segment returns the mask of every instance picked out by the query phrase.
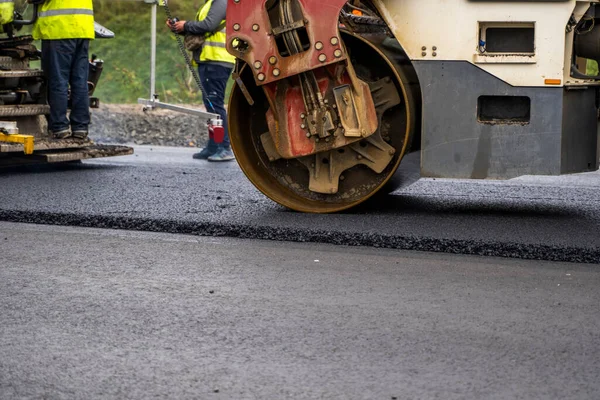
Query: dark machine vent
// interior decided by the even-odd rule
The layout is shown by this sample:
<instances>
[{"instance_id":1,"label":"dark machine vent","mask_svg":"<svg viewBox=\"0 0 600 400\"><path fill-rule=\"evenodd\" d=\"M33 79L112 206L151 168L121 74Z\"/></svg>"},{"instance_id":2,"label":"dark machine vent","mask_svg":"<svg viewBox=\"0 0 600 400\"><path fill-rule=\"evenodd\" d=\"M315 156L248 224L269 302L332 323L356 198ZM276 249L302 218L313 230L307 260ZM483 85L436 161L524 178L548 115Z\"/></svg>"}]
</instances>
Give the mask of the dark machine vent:
<instances>
[{"instance_id":1,"label":"dark machine vent","mask_svg":"<svg viewBox=\"0 0 600 400\"><path fill-rule=\"evenodd\" d=\"M535 53L535 29L532 27L488 27L486 30L486 51L489 53Z\"/></svg>"},{"instance_id":2,"label":"dark machine vent","mask_svg":"<svg viewBox=\"0 0 600 400\"><path fill-rule=\"evenodd\" d=\"M480 96L478 99L478 119L480 123L497 124L524 124L529 123L531 116L531 98L524 96Z\"/></svg>"}]
</instances>

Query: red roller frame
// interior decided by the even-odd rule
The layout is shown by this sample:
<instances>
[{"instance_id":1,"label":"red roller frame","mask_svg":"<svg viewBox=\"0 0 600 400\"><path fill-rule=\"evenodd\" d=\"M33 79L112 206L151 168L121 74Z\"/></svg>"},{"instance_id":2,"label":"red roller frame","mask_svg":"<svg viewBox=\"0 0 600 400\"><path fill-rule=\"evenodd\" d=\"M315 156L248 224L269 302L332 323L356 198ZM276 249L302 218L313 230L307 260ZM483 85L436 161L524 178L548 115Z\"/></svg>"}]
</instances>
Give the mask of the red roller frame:
<instances>
[{"instance_id":1,"label":"red roller frame","mask_svg":"<svg viewBox=\"0 0 600 400\"><path fill-rule=\"evenodd\" d=\"M304 16L305 26L311 45L307 51L287 57L283 57L279 54L265 5L267 0L229 0L227 10L226 26L228 39L227 47L230 52L245 61L252 69L257 85L263 85L320 67L345 60L346 54L342 46L338 28L338 20L340 12L347 0L295 0L300 4ZM250 44L246 52L239 52L232 46L232 42L236 37ZM273 65L268 61L273 56L277 58L277 62ZM318 51L315 45L320 41L324 47ZM318 60L320 55L325 55L325 61ZM332 38L337 38L337 43L332 45ZM338 58L334 54L335 50L340 50ZM255 68L256 61L260 62L260 68ZM258 79L259 74L264 74L263 80ZM273 74L277 68L279 75Z\"/></svg>"}]
</instances>

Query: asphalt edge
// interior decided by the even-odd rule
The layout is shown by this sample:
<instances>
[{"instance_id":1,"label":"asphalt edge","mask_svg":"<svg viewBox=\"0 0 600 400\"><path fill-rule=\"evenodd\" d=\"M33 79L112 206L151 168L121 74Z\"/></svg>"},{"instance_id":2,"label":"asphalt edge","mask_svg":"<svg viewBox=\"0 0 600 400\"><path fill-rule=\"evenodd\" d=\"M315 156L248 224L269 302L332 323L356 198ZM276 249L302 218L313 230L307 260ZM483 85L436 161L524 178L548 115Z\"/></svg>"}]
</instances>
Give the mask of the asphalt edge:
<instances>
[{"instance_id":1,"label":"asphalt edge","mask_svg":"<svg viewBox=\"0 0 600 400\"><path fill-rule=\"evenodd\" d=\"M600 264L600 249L550 246L535 244L522 244L507 242L490 242L393 235L386 235L370 233L360 233L313 231L283 227L252 226L204 222L204 223L169 220L61 213L0 210L0 221L39 224L154 232L249 239L300 242L309 242L351 246L362 246L403 250L524 259L564 262Z\"/></svg>"}]
</instances>

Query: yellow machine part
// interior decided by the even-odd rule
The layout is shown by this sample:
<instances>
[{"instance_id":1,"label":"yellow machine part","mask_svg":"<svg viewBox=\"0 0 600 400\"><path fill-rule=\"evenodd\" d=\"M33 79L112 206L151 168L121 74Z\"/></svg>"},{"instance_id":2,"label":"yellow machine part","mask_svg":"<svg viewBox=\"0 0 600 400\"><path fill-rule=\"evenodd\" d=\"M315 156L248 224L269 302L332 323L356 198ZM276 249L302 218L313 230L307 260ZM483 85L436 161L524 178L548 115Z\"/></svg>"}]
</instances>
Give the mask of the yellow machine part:
<instances>
[{"instance_id":1,"label":"yellow machine part","mask_svg":"<svg viewBox=\"0 0 600 400\"><path fill-rule=\"evenodd\" d=\"M28 155L32 154L34 150L34 136L28 135L12 134L12 135L0 133L0 141L8 142L13 143L19 143L23 144L25 154Z\"/></svg>"},{"instance_id":2,"label":"yellow machine part","mask_svg":"<svg viewBox=\"0 0 600 400\"><path fill-rule=\"evenodd\" d=\"M14 18L14 2L9 0L10 1L4 1L0 2L0 23L1 25L5 25L13 22ZM1 33L5 30L1 29L0 31Z\"/></svg>"}]
</instances>

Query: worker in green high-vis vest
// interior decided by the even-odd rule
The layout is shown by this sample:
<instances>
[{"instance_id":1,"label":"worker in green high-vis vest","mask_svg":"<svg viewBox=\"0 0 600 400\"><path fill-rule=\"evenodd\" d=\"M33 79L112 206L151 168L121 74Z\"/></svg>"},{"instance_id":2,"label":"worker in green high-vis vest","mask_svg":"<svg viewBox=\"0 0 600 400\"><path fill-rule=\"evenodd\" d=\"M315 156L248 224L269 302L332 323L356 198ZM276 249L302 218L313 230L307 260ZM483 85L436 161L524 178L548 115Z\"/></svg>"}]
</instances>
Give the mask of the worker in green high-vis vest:
<instances>
[{"instance_id":1,"label":"worker in green high-vis vest","mask_svg":"<svg viewBox=\"0 0 600 400\"><path fill-rule=\"evenodd\" d=\"M0 0L0 25L10 24L14 19L14 0ZM1 33L4 30L0 30Z\"/></svg>"},{"instance_id":2,"label":"worker in green high-vis vest","mask_svg":"<svg viewBox=\"0 0 600 400\"><path fill-rule=\"evenodd\" d=\"M174 32L205 36L206 40L201 49L194 51L193 58L205 91L202 95L204 104L209 112L219 114L223 121L225 136L223 143L216 143L210 137L208 143L200 153L193 154L195 159L206 159L210 161L229 161L234 159L229 140L226 111L224 101L226 87L235 63L235 57L229 54L226 49L226 35L224 25L226 14L227 0L207 0L197 13L195 21L179 21L169 26Z\"/></svg>"},{"instance_id":3,"label":"worker in green high-vis vest","mask_svg":"<svg viewBox=\"0 0 600 400\"><path fill-rule=\"evenodd\" d=\"M59 139L73 137L81 139L87 138L90 120L88 86L89 60L88 62L89 41L95 37L94 21L92 0L46 0L38 9L38 15L33 30L33 38L42 40L42 67L46 78L48 103L50 107L50 114L48 118L48 128L52 137ZM69 88L71 95L71 112L68 119L67 114Z\"/></svg>"}]
</instances>

